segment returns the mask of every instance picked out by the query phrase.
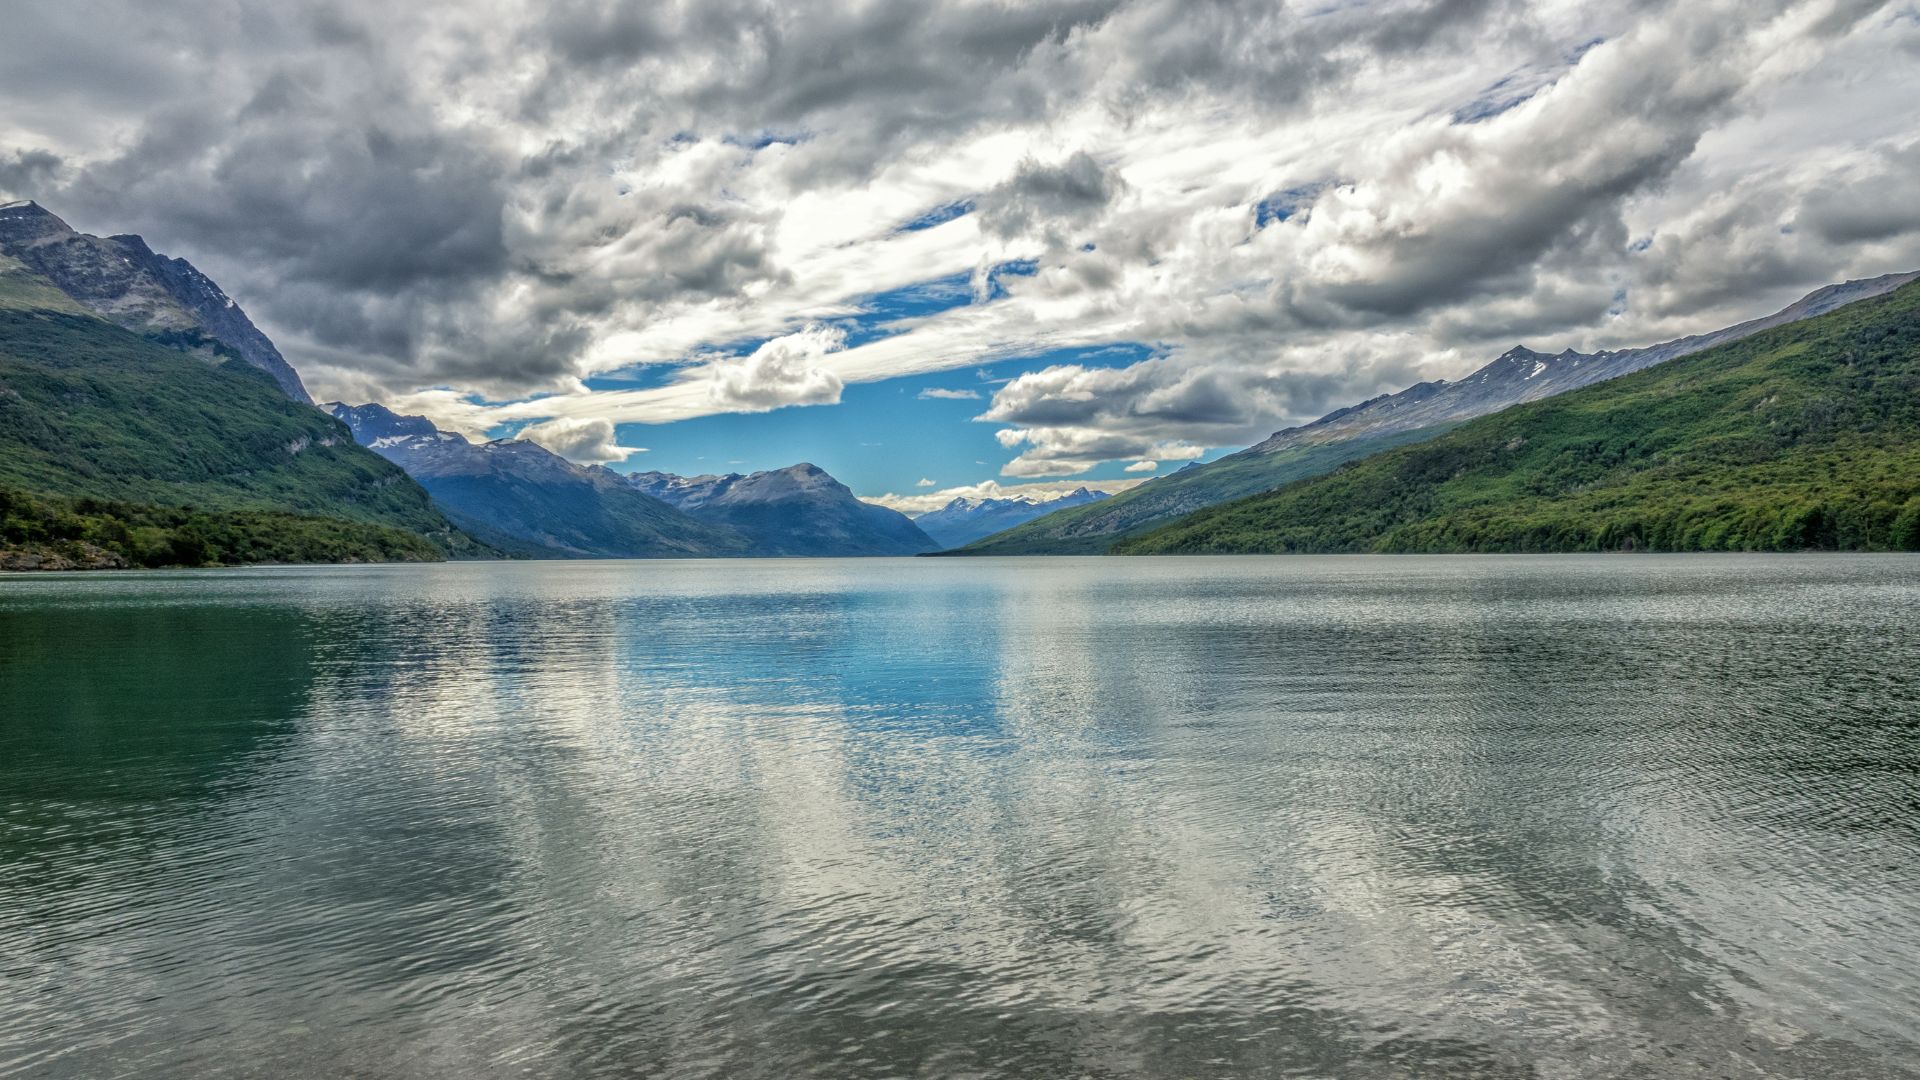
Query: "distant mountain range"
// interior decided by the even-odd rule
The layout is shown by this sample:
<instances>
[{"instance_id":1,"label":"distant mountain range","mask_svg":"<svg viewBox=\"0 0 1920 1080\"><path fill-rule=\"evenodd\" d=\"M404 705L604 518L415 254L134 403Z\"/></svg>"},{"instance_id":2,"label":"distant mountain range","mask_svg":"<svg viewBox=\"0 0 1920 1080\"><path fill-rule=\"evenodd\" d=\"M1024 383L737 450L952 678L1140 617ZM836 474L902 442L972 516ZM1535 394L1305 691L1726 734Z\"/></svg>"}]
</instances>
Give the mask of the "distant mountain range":
<instances>
[{"instance_id":1,"label":"distant mountain range","mask_svg":"<svg viewBox=\"0 0 1920 1080\"><path fill-rule=\"evenodd\" d=\"M994 498L957 497L938 509L915 517L914 523L943 549L959 547L1058 510L1095 502L1109 497L1108 493L1093 491L1083 487L1049 500L1022 497Z\"/></svg>"},{"instance_id":2,"label":"distant mountain range","mask_svg":"<svg viewBox=\"0 0 1920 1080\"><path fill-rule=\"evenodd\" d=\"M348 426L357 442L404 469L428 491L452 520L493 547L530 558L910 555L937 547L902 514L859 501L849 489L812 464L753 474L686 478L658 472L624 476L600 466L579 466L531 441L507 438L476 444L460 434L441 430L424 417L399 415L379 404L351 406L336 402L321 406Z\"/></svg>"},{"instance_id":3,"label":"distant mountain range","mask_svg":"<svg viewBox=\"0 0 1920 1080\"><path fill-rule=\"evenodd\" d=\"M312 404L299 376L238 306L213 282L185 260L157 255L138 235L117 235L105 238L79 233L35 202L25 201L0 205L0 252L18 261L84 307L122 327L178 347L207 353L228 348L249 364L267 373L286 395L296 401Z\"/></svg>"},{"instance_id":4,"label":"distant mountain range","mask_svg":"<svg viewBox=\"0 0 1920 1080\"><path fill-rule=\"evenodd\" d=\"M747 553L750 543L733 530L706 524L634 489L609 469L577 466L531 441L506 439L474 444L461 434L440 430L423 416L401 416L378 404L351 406L335 402L321 406L348 426L355 441L397 465L424 487L449 517L474 536L503 551L528 557L571 558L741 555Z\"/></svg>"},{"instance_id":5,"label":"distant mountain range","mask_svg":"<svg viewBox=\"0 0 1920 1080\"><path fill-rule=\"evenodd\" d=\"M1823 313L1720 336L1720 342L1650 368L1462 423L1436 438L1369 457L1347 469L1201 511L1120 543L1119 553L1388 552L1539 552L1637 550L1920 550L1920 282Z\"/></svg>"},{"instance_id":6,"label":"distant mountain range","mask_svg":"<svg viewBox=\"0 0 1920 1080\"><path fill-rule=\"evenodd\" d=\"M786 556L875 556L920 554L938 550L939 545L902 513L859 500L850 489L813 464L803 463L783 469L749 474L705 475L688 478L662 472L635 473L626 479L634 490L662 500L701 521L735 530L752 541L752 554Z\"/></svg>"},{"instance_id":7,"label":"distant mountain range","mask_svg":"<svg viewBox=\"0 0 1920 1080\"><path fill-rule=\"evenodd\" d=\"M1329 472L1360 458L1436 437L1467 420L1613 378L1827 312L1855 301L1885 294L1920 277L1919 271L1824 287L1773 315L1716 331L1638 349L1583 354L1569 350L1549 355L1517 346L1460 381L1423 383L1338 410L1307 425L1282 430L1248 449L1153 480L1095 505L1060 510L962 548L959 554L1052 554L1105 552L1123 537L1138 534L1197 510Z\"/></svg>"}]
</instances>

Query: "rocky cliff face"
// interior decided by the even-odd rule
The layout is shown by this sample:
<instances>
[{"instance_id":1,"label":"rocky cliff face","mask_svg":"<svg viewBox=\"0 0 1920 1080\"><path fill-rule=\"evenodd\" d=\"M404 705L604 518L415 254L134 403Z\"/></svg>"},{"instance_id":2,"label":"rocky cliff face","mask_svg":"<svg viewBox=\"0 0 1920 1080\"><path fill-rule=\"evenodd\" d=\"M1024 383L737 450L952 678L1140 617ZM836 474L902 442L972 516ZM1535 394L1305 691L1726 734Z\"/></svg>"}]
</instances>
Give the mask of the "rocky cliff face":
<instances>
[{"instance_id":1,"label":"rocky cliff face","mask_svg":"<svg viewBox=\"0 0 1920 1080\"><path fill-rule=\"evenodd\" d=\"M242 309L211 280L185 260L154 254L141 237L133 235L111 236L108 241L120 247L132 262L159 280L168 293L197 319L200 328L241 355L248 363L268 373L289 397L305 402L311 401L299 377L268 338L251 322Z\"/></svg>"},{"instance_id":2,"label":"rocky cliff face","mask_svg":"<svg viewBox=\"0 0 1920 1080\"><path fill-rule=\"evenodd\" d=\"M464 444L468 441L454 433L443 433L427 417L401 415L375 402L359 406L350 406L340 402L327 402L318 406L347 424L355 439L360 445L367 446L378 440L413 437L431 438L444 437Z\"/></svg>"},{"instance_id":3,"label":"rocky cliff face","mask_svg":"<svg viewBox=\"0 0 1920 1080\"><path fill-rule=\"evenodd\" d=\"M213 282L186 261L157 254L137 235L121 235L103 238L77 232L58 217L32 201L0 205L0 252L21 262L87 308L120 325L190 351L222 346L264 372L293 400L312 403L296 372L238 305Z\"/></svg>"}]
</instances>

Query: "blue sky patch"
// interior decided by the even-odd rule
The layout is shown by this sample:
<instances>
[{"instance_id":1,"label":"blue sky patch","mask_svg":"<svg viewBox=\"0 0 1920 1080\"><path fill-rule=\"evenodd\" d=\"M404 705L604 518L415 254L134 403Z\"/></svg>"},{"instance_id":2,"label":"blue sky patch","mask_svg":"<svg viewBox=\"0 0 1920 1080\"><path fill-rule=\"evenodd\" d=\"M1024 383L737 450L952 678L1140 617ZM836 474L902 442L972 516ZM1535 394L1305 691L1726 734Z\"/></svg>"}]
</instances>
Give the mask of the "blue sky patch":
<instances>
[{"instance_id":1,"label":"blue sky patch","mask_svg":"<svg viewBox=\"0 0 1920 1080\"><path fill-rule=\"evenodd\" d=\"M1154 349L1136 342L1051 350L947 371L845 386L839 405L794 406L763 413L718 414L658 425L620 424L616 442L650 449L612 467L621 472L660 470L688 475L766 470L811 460L863 495L914 492L918 479L932 479L938 487L962 486L990 479L1018 483L998 472L1017 453L996 442L997 424L976 422L998 387L1021 374L1067 363L1092 368L1121 368L1157 355ZM849 349L889 336L889 325L974 303L971 273L957 273L856 299L858 313L826 321L845 330ZM666 386L682 376L688 363L658 363L631 366L583 380L591 390L629 390ZM988 270L988 301L1005 295L1004 279L1037 273L1036 260L1010 260ZM765 337L724 343L709 355L744 356L769 340ZM1086 479L1126 479L1125 462L1113 462L1087 473ZM490 437L508 437L537 421L514 421L489 430ZM923 390L971 390L979 397L921 397Z\"/></svg>"},{"instance_id":2,"label":"blue sky patch","mask_svg":"<svg viewBox=\"0 0 1920 1080\"><path fill-rule=\"evenodd\" d=\"M776 144L795 145L808 141L812 136L809 132L784 133L772 132L761 132L753 135L744 135L730 134L723 137L722 142L756 151Z\"/></svg>"},{"instance_id":3,"label":"blue sky patch","mask_svg":"<svg viewBox=\"0 0 1920 1080\"><path fill-rule=\"evenodd\" d=\"M1031 259L1020 259L1003 262L990 269L986 276L985 303L1008 295L1002 280L1007 277L1031 276L1038 271L1038 261Z\"/></svg>"},{"instance_id":4,"label":"blue sky patch","mask_svg":"<svg viewBox=\"0 0 1920 1080\"><path fill-rule=\"evenodd\" d=\"M1100 347L1060 349L952 370L845 386L840 405L792 407L765 413L712 415L661 425L626 424L618 426L618 443L651 448L611 467L622 472L661 470L686 475L759 471L811 460L863 495L911 494L922 477L943 488L995 479L1009 484L1021 481L1000 476L1000 468L1018 452L999 445L994 434L1002 425L977 422L998 387L1018 375L1065 363L1090 367L1124 367L1155 354L1148 346L1127 343ZM1113 462L1091 471L1086 479L1126 479L1125 462ZM921 398L926 389L977 391L979 399Z\"/></svg>"},{"instance_id":5,"label":"blue sky patch","mask_svg":"<svg viewBox=\"0 0 1920 1080\"><path fill-rule=\"evenodd\" d=\"M1271 224L1288 220L1301 210L1307 208L1328 185L1322 183L1301 186L1270 194L1255 204L1255 229L1264 228Z\"/></svg>"},{"instance_id":6,"label":"blue sky patch","mask_svg":"<svg viewBox=\"0 0 1920 1080\"><path fill-rule=\"evenodd\" d=\"M1565 69L1575 66L1585 54L1605 41L1605 37L1595 37L1563 51L1558 66L1522 68L1490 84L1477 98L1451 113L1454 123L1469 124L1485 121L1519 106L1556 82Z\"/></svg>"},{"instance_id":7,"label":"blue sky patch","mask_svg":"<svg viewBox=\"0 0 1920 1080\"><path fill-rule=\"evenodd\" d=\"M975 203L971 200L961 200L938 206L900 225L896 231L901 232L919 231L941 225L970 213L975 209Z\"/></svg>"}]
</instances>

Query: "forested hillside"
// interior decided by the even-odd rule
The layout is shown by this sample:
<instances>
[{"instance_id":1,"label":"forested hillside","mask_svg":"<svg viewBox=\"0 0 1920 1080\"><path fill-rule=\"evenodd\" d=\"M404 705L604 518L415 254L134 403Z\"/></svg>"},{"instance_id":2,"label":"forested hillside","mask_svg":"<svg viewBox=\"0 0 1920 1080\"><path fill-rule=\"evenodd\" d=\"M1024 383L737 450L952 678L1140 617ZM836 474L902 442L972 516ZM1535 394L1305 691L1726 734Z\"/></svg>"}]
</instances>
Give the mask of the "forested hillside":
<instances>
[{"instance_id":1,"label":"forested hillside","mask_svg":"<svg viewBox=\"0 0 1920 1080\"><path fill-rule=\"evenodd\" d=\"M1640 550L1920 550L1920 282L1882 296L1610 381L1472 421L1435 440L1370 457L1338 472L1204 511L1119 544L1115 553L1294 552L1498 552Z\"/></svg>"}]
</instances>

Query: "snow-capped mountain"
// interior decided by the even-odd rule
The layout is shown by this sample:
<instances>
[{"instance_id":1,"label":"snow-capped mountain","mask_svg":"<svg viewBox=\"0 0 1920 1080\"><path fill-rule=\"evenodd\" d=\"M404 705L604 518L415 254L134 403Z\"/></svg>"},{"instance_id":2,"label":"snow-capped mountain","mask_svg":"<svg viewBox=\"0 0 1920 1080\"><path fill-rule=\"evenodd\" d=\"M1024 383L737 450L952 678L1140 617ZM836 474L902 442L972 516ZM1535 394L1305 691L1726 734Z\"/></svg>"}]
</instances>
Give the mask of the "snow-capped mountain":
<instances>
[{"instance_id":1,"label":"snow-capped mountain","mask_svg":"<svg viewBox=\"0 0 1920 1080\"><path fill-rule=\"evenodd\" d=\"M1004 498L957 497L939 509L915 517L915 523L944 549L958 547L1060 509L1094 502L1107 498L1109 494L1082 487L1050 500L1042 500L1019 496Z\"/></svg>"},{"instance_id":2,"label":"snow-capped mountain","mask_svg":"<svg viewBox=\"0 0 1920 1080\"><path fill-rule=\"evenodd\" d=\"M637 473L625 478L634 489L662 500L700 520L734 529L754 542L753 555L846 556L914 555L939 549L939 545L902 513L859 500L850 489L814 464L802 463L782 469L754 473L684 477L662 472Z\"/></svg>"},{"instance_id":3,"label":"snow-capped mountain","mask_svg":"<svg viewBox=\"0 0 1920 1080\"><path fill-rule=\"evenodd\" d=\"M503 439L478 444L455 432L442 431L424 417L399 415L379 404L352 406L332 401L321 406L348 426L357 442L398 465L425 488L448 517L488 543L512 553L542 557L659 557L745 554L750 543L732 529L703 523L631 487L617 474L603 468L578 466L531 441Z\"/></svg>"}]
</instances>

